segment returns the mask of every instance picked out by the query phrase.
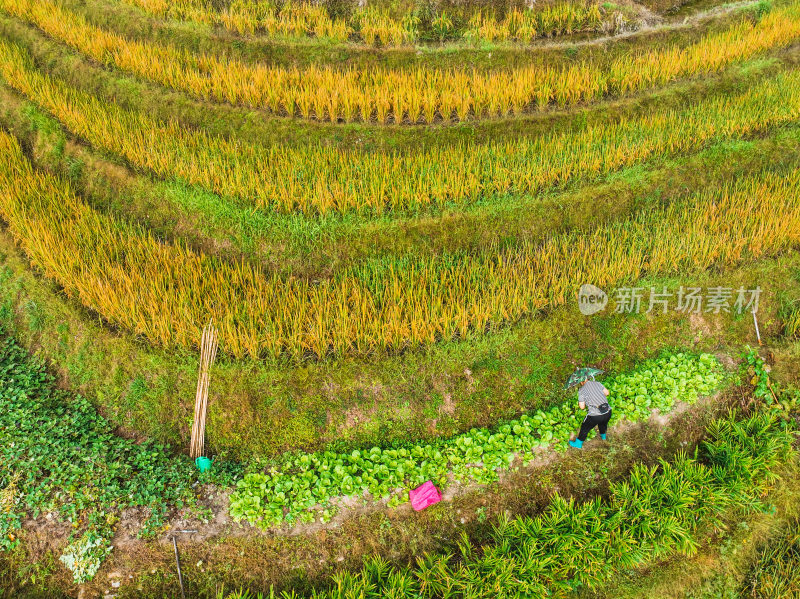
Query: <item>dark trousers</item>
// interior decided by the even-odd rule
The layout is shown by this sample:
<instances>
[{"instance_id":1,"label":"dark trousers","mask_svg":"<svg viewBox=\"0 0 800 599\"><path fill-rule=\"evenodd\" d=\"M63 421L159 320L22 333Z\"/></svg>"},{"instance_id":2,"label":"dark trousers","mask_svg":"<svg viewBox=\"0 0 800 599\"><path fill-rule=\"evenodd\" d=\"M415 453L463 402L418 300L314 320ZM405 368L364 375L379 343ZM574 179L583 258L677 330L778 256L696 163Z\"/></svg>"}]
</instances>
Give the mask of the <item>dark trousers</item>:
<instances>
[{"instance_id":1,"label":"dark trousers","mask_svg":"<svg viewBox=\"0 0 800 599\"><path fill-rule=\"evenodd\" d=\"M592 415L587 415L582 423L578 437L581 442L585 441L589 432L597 425L600 434L606 434L607 426L612 414L611 409L609 412L603 415L598 416Z\"/></svg>"}]
</instances>

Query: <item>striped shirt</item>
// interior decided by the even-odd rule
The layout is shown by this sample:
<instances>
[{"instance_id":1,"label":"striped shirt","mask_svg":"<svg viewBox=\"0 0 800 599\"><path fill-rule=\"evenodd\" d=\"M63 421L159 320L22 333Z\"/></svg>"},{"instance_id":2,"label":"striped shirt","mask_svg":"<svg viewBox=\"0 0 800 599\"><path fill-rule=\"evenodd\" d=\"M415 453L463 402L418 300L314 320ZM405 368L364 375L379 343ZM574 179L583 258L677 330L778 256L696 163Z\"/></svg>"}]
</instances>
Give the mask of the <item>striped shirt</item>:
<instances>
[{"instance_id":1,"label":"striped shirt","mask_svg":"<svg viewBox=\"0 0 800 599\"><path fill-rule=\"evenodd\" d=\"M587 415L592 416L599 416L608 413L608 399L604 392L606 389L601 383L589 380L579 388L579 402L583 402L587 408ZM605 406L605 409L601 409L600 406Z\"/></svg>"}]
</instances>

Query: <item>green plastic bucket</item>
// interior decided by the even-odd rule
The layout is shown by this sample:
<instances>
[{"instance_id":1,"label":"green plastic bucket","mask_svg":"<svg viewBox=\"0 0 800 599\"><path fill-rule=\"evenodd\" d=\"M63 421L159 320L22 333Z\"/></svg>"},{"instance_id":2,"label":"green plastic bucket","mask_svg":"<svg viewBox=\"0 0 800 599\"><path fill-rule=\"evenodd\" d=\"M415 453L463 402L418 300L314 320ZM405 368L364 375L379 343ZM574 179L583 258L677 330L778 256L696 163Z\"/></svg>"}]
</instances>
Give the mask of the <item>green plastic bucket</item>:
<instances>
[{"instance_id":1,"label":"green plastic bucket","mask_svg":"<svg viewBox=\"0 0 800 599\"><path fill-rule=\"evenodd\" d=\"M213 461L206 457L201 456L201 457L196 458L195 463L199 471L202 473L210 470Z\"/></svg>"}]
</instances>

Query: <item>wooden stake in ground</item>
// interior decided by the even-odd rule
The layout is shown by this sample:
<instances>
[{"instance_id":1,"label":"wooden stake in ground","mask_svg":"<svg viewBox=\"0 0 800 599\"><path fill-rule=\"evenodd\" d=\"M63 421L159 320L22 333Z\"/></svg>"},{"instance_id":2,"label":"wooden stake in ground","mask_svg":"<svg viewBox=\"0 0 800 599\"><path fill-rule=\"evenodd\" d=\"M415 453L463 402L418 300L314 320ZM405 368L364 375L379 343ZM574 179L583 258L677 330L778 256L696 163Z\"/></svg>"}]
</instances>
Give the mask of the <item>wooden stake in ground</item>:
<instances>
[{"instance_id":1,"label":"wooden stake in ground","mask_svg":"<svg viewBox=\"0 0 800 599\"><path fill-rule=\"evenodd\" d=\"M190 456L194 459L203 455L204 449L204 437L208 397L210 368L214 361L216 355L218 342L218 333L211 320L203 330L201 345L201 351L194 417L191 436Z\"/></svg>"},{"instance_id":2,"label":"wooden stake in ground","mask_svg":"<svg viewBox=\"0 0 800 599\"><path fill-rule=\"evenodd\" d=\"M172 538L173 542L176 561L178 577L179 582L181 591L181 595L182 599L185 599L185 592L181 568L180 560L176 538L174 535Z\"/></svg>"},{"instance_id":3,"label":"wooden stake in ground","mask_svg":"<svg viewBox=\"0 0 800 599\"><path fill-rule=\"evenodd\" d=\"M760 346L763 345L761 340L759 328L757 320L755 308L752 312L755 328L756 333L758 342Z\"/></svg>"}]
</instances>

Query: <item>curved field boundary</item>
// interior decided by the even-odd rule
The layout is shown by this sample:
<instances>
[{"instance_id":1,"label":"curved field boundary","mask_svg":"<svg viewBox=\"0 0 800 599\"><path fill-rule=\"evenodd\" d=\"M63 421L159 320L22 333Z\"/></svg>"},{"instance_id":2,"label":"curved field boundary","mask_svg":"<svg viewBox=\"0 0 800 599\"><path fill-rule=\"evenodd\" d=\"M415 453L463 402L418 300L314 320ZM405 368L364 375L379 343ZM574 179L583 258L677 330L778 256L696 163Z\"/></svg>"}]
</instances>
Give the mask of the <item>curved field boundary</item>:
<instances>
[{"instance_id":1,"label":"curved field boundary","mask_svg":"<svg viewBox=\"0 0 800 599\"><path fill-rule=\"evenodd\" d=\"M462 68L466 63L486 71L500 66L507 68L541 64L545 61L552 66L574 63L573 51L591 61L602 56L607 62L635 48L646 49L671 40L683 46L712 30L721 30L745 14L755 19L764 12L757 9L757 0L743 0L719 6L667 21L646 12L642 28L599 37L545 39L526 46L514 43L496 44L448 44L432 46L373 48L357 44L323 43L310 39L280 41L257 36L241 36L199 24L158 19L124 2L105 2L101 0L58 0L62 8L81 16L89 23L133 40L177 45L193 52L227 56L250 64L259 63L298 68L315 65L328 64L362 70L379 63L392 68L424 66L428 68ZM793 0L774 0L775 7L785 5ZM568 54L562 51L571 46L575 46Z\"/></svg>"},{"instance_id":2,"label":"curved field boundary","mask_svg":"<svg viewBox=\"0 0 800 599\"><path fill-rule=\"evenodd\" d=\"M648 92L578 107L549 110L507 119L485 119L472 122L468 125L411 127L407 126L377 126L361 123L331 123L300 119L270 118L264 112L244 107L205 101L185 92L177 92L154 82L122 73L117 69L106 69L91 58L49 36L41 30L0 10L0 38L23 49L40 71L68 86L114 103L129 110L142 112L157 120L178 121L189 129L202 130L213 136L233 138L241 142L265 146L280 145L295 148L334 144L341 150L407 153L465 143L479 144L532 138L547 133L576 131L587 124L612 123L622 118L629 119L658 108L676 108L724 93L735 94L786 68L793 68L797 62L799 44L773 49L760 56L728 66L720 72L703 77L684 80ZM595 49L585 59L607 64L625 51L622 44L605 50ZM566 52L554 52L540 58L546 61L564 59ZM192 53L209 50L186 46ZM690 39L696 39L702 34L692 30Z\"/></svg>"},{"instance_id":3,"label":"curved field boundary","mask_svg":"<svg viewBox=\"0 0 800 599\"><path fill-rule=\"evenodd\" d=\"M506 44L497 40L477 46L473 42L474 38L467 41L420 46L406 46L391 44L378 46L384 53L405 51L420 48L429 54L440 51L449 52L467 49L484 49L487 53L508 50L519 52L542 48L563 48L600 45L620 40L649 35L655 32L671 31L693 27L703 22L758 3L758 0L739 0L718 5L677 18L666 18L649 10L643 6L637 7L641 13L638 21L624 20L620 23L601 22L593 31L607 33L583 38L571 37L572 32L565 35L539 36L524 44L513 42ZM175 13L174 4L168 5L157 0L119 0L123 4L163 21L171 19L212 27L219 19L212 17L194 18L189 12ZM276 38L260 35L254 30L230 22L221 24L225 29L240 34L242 43L269 42L276 46L282 45L295 50L322 45L309 38ZM349 51L373 52L375 48L369 45L356 43L347 45Z\"/></svg>"},{"instance_id":4,"label":"curved field boundary","mask_svg":"<svg viewBox=\"0 0 800 599\"><path fill-rule=\"evenodd\" d=\"M518 42L500 43L496 41L477 45L471 40L417 46L379 45L377 49L384 54L399 54L421 49L426 55L466 51L478 51L488 54L508 52L525 53L531 49L552 48L563 48L601 45L620 40L651 35L655 32L668 32L696 26L701 23L746 7L757 5L758 0L740 0L717 5L676 18L666 18L649 10L640 4L636 21L624 20L614 23L604 22L594 30L605 34L579 37L569 34L552 37L540 36L523 45ZM122 6L130 7L134 10L122 13L129 19L140 20L142 12L158 21L147 21L173 30L177 27L168 21L171 19L209 27L208 31L194 28L193 35L213 36L214 17L194 19L189 13L174 14L174 5L167 6L157 0L119 0ZM376 48L365 44L331 44L329 39L320 44L314 38L278 38L250 33L247 29L232 24L222 26L239 34L241 43L284 48L297 52L312 48L318 51L326 47L345 48L350 52L374 54ZM96 8L89 5L94 13Z\"/></svg>"},{"instance_id":5,"label":"curved field boundary","mask_svg":"<svg viewBox=\"0 0 800 599\"><path fill-rule=\"evenodd\" d=\"M212 316L220 330L220 347L234 357L287 356L297 358L335 354L363 354L431 344L443 339L463 338L488 331L529 314L567 303L574 295L575 281L591 280L602 287L652 274L736 264L744 260L775 255L800 243L800 173L745 179L728 188L700 193L686 201L581 235L564 234L490 258L456 261L450 259L410 261L404 268L366 269L315 285L304 281L268 276L254 268L227 264L177 246L161 243L138 227L125 225L88 208L61 180L33 171L13 137L2 135L0 181L6 191L0 200L0 212L31 262L83 304L116 325L143 336L155 345L193 347L202 324Z\"/></svg>"},{"instance_id":6,"label":"curved field boundary","mask_svg":"<svg viewBox=\"0 0 800 599\"><path fill-rule=\"evenodd\" d=\"M613 124L589 125L575 132L551 134L532 139L477 145L465 144L404 154L345 151L317 144L296 150L279 146L267 148L186 129L174 122L161 123L142 113L128 111L68 87L36 70L20 48L0 42L0 72L9 84L59 119L68 130L92 144L125 158L132 165L149 170L163 177L175 177L227 197L239 197L259 208L324 214L329 212L353 210L368 213L423 210L430 205L463 205L513 194L532 194L580 177L600 175L660 155L671 155L697 148L713 139L744 136L795 120L800 114L797 88L792 86L799 73L780 76L746 93L699 102L682 110L663 110Z\"/></svg>"},{"instance_id":7,"label":"curved field boundary","mask_svg":"<svg viewBox=\"0 0 800 599\"><path fill-rule=\"evenodd\" d=\"M17 17L30 21L54 37L101 62L201 98L264 109L272 113L333 122L430 123L440 119L461 121L524 113L554 105L561 107L660 86L679 78L715 72L732 63L752 57L768 49L785 45L800 37L800 21L797 4L771 11L755 24L745 19L723 32L712 33L687 48L669 47L615 60L606 71L590 64L553 69L546 66L501 70L485 73L473 70L409 69L398 70L379 67L358 71L313 66L303 70L247 64L207 54L194 55L176 47L132 41L89 24L83 18L45 0L1 0L0 7Z\"/></svg>"}]
</instances>

